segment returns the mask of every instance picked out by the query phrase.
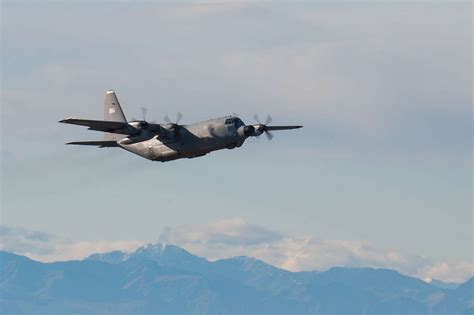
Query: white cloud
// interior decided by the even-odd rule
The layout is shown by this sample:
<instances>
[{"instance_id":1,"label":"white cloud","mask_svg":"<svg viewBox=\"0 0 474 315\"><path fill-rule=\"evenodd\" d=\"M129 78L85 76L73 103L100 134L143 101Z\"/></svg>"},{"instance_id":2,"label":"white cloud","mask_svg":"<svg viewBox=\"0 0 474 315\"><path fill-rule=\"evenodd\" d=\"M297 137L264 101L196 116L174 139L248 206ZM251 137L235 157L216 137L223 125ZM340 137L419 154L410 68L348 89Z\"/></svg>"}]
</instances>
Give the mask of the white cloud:
<instances>
[{"instance_id":1,"label":"white cloud","mask_svg":"<svg viewBox=\"0 0 474 315\"><path fill-rule=\"evenodd\" d=\"M431 278L439 279L444 281L448 281L457 282L463 281L470 277L474 276L474 262L462 261L460 262L438 262L426 265L420 268L419 274L428 276Z\"/></svg>"},{"instance_id":2,"label":"white cloud","mask_svg":"<svg viewBox=\"0 0 474 315\"><path fill-rule=\"evenodd\" d=\"M120 250L129 253L145 243L141 241L108 241L104 240L94 241L73 241L53 235L41 232L31 231L22 228L14 227L0 226L0 250L3 250L24 255L33 259L45 262L82 259L93 253L108 252L114 250Z\"/></svg>"},{"instance_id":3,"label":"white cloud","mask_svg":"<svg viewBox=\"0 0 474 315\"><path fill-rule=\"evenodd\" d=\"M256 225L249 224L241 219L237 218L235 219L222 220L201 226L185 225L174 228L166 228L160 236L160 241L167 243L178 244L182 243L199 244L221 244L241 246L242 245L251 245L265 243L272 243L283 238L280 233L272 231Z\"/></svg>"},{"instance_id":4,"label":"white cloud","mask_svg":"<svg viewBox=\"0 0 474 315\"><path fill-rule=\"evenodd\" d=\"M242 255L256 257L276 266L292 271L313 270L325 270L334 266L388 268L397 270L405 274L423 278L430 277L446 281L463 281L474 274L474 264L470 262L434 262L422 256L406 254L396 250L384 250L376 248L368 242L349 240L323 240L310 235L300 236L287 235L269 230L259 226L250 224L241 219L230 219L211 223L199 226L195 225L186 225L173 228L167 228L160 237L160 241L171 243L184 247L191 252L205 257L212 260Z\"/></svg>"}]
</instances>

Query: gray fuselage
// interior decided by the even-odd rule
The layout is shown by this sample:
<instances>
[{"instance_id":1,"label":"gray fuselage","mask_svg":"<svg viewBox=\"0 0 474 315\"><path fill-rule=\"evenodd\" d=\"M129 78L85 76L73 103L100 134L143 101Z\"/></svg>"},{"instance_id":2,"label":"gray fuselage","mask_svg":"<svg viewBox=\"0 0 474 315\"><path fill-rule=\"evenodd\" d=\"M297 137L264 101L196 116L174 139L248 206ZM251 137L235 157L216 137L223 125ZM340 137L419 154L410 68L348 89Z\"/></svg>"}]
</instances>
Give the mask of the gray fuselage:
<instances>
[{"instance_id":1,"label":"gray fuselage","mask_svg":"<svg viewBox=\"0 0 474 315\"><path fill-rule=\"evenodd\" d=\"M138 139L127 137L119 141L118 144L123 149L141 156L150 160L163 162L183 158L190 158L202 156L216 150L226 149L231 149L241 146L247 137L243 131L245 125L240 118L229 116L188 125L182 125L166 124L161 126L169 131L172 137L164 137L152 132L144 131ZM129 123L134 127L134 122Z\"/></svg>"}]
</instances>

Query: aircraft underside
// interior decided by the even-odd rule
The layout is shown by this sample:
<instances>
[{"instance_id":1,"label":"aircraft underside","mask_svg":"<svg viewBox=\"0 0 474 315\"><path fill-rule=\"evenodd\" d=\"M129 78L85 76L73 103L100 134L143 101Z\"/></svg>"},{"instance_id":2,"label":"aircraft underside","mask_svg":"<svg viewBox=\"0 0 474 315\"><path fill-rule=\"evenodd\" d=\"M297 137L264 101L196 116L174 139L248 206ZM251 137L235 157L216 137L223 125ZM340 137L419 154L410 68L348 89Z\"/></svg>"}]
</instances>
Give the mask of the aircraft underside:
<instances>
[{"instance_id":1,"label":"aircraft underside","mask_svg":"<svg viewBox=\"0 0 474 315\"><path fill-rule=\"evenodd\" d=\"M153 161L165 162L183 158L194 158L203 156L211 152L223 149L231 149L241 146L245 140L234 137L230 139L223 139L203 140L193 143L182 141L173 141L163 142L157 139L152 139L140 142L129 144L122 144L118 142L119 147L123 148L123 149Z\"/></svg>"}]
</instances>

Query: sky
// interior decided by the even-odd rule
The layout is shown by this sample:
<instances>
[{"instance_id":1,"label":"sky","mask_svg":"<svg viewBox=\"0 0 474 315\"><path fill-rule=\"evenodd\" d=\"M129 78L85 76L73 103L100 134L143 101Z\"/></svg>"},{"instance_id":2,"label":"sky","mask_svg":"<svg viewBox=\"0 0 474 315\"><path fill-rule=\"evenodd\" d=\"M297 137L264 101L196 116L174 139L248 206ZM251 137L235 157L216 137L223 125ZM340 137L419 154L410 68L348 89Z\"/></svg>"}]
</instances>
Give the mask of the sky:
<instances>
[{"instance_id":1,"label":"sky","mask_svg":"<svg viewBox=\"0 0 474 315\"><path fill-rule=\"evenodd\" d=\"M80 259L95 251L118 249L129 251L147 242L173 243L210 259L242 255L254 256L289 270L323 270L335 265L389 267L420 277L433 277L448 281L463 281L474 274L472 195L472 2L433 2L221 1L139 2L123 1L50 2L4 1L2 5L1 182L1 248L24 254L39 260ZM114 88L128 119L141 117L140 107L148 107L148 119L162 121L165 114L184 113L183 124L236 113L249 124L255 112L264 118L270 112L275 124L303 124L304 129L277 133L272 141L249 141L242 148L215 152L202 158L164 163L151 162L121 150L64 146L70 140L100 140L102 134L56 123L60 119L71 116L101 120L105 90Z\"/></svg>"}]
</instances>

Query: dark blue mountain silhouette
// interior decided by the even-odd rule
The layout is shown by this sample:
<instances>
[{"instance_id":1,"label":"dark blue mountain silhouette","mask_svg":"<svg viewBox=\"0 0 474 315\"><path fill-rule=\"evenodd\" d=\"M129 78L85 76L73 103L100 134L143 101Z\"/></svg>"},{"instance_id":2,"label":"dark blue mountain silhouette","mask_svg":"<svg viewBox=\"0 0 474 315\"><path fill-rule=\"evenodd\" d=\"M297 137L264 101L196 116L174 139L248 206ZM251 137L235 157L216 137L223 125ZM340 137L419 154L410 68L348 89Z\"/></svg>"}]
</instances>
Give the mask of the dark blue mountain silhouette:
<instances>
[{"instance_id":1,"label":"dark blue mountain silhouette","mask_svg":"<svg viewBox=\"0 0 474 315\"><path fill-rule=\"evenodd\" d=\"M238 257L211 262L203 258L193 255L181 248L173 245L149 244L130 254L117 251L103 254L94 254L81 261L46 263L34 261L22 256L0 251L0 312L4 314L316 314L473 314L474 299L473 295L474 283L472 279L454 289L443 289L415 278L405 276L393 270L365 268L333 268L324 272L291 272L272 266L254 258Z\"/></svg>"}]
</instances>

